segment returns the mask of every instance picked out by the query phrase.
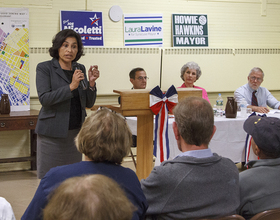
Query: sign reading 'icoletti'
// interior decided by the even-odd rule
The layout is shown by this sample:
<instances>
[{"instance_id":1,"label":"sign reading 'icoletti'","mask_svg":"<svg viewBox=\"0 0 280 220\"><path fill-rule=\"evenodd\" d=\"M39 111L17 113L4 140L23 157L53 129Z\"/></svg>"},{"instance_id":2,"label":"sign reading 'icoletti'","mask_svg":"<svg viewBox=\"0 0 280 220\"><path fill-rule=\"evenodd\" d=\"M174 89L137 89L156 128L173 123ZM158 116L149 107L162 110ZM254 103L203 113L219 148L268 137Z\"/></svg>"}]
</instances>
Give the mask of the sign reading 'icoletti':
<instances>
[{"instance_id":1,"label":"sign reading 'icoletti'","mask_svg":"<svg viewBox=\"0 0 280 220\"><path fill-rule=\"evenodd\" d=\"M82 40L83 46L104 46L103 37L103 25L102 12L86 11L61 11L60 15L60 19L61 23L60 24L61 30L68 29L72 29L76 32L80 34Z\"/></svg>"},{"instance_id":2,"label":"sign reading 'icoletti'","mask_svg":"<svg viewBox=\"0 0 280 220\"><path fill-rule=\"evenodd\" d=\"M172 16L172 20L173 46L176 47L195 47L208 46L208 24L207 15L197 14L173 14Z\"/></svg>"}]
</instances>

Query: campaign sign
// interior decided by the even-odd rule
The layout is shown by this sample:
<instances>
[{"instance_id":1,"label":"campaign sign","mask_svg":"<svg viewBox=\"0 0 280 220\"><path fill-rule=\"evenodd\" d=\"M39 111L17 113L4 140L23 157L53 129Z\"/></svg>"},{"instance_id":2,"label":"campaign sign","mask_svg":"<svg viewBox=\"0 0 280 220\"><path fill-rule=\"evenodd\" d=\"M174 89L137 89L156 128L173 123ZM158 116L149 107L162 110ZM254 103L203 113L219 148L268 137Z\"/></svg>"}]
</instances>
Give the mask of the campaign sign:
<instances>
[{"instance_id":1,"label":"campaign sign","mask_svg":"<svg viewBox=\"0 0 280 220\"><path fill-rule=\"evenodd\" d=\"M173 39L173 46L176 47L195 47L208 46L208 24L207 15L199 14L173 14L172 17L172 25L173 31L172 29Z\"/></svg>"},{"instance_id":2,"label":"campaign sign","mask_svg":"<svg viewBox=\"0 0 280 220\"><path fill-rule=\"evenodd\" d=\"M60 26L61 30L68 29L72 29L76 32L80 34L82 41L84 46L104 46L103 37L103 25L102 12L82 11L61 11L60 16Z\"/></svg>"},{"instance_id":3,"label":"campaign sign","mask_svg":"<svg viewBox=\"0 0 280 220\"><path fill-rule=\"evenodd\" d=\"M163 43L163 15L161 14L125 14L124 17L124 45L127 46L132 46L145 47L149 46L158 47L162 47Z\"/></svg>"}]
</instances>

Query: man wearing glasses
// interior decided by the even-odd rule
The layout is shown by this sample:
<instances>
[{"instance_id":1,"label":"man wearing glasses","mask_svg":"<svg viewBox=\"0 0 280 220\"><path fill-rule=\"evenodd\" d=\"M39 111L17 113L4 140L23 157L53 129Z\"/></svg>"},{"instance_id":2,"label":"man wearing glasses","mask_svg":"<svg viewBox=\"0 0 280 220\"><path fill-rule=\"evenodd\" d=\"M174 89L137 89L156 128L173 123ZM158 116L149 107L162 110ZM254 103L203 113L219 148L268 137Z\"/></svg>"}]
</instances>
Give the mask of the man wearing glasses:
<instances>
[{"instance_id":1,"label":"man wearing glasses","mask_svg":"<svg viewBox=\"0 0 280 220\"><path fill-rule=\"evenodd\" d=\"M139 67L132 69L129 74L130 80L130 81L133 85L132 89L146 89L147 80L148 78L144 69Z\"/></svg>"},{"instance_id":2,"label":"man wearing glasses","mask_svg":"<svg viewBox=\"0 0 280 220\"><path fill-rule=\"evenodd\" d=\"M144 69L139 67L132 69L129 74L130 80L130 81L133 85L134 86L130 89L146 89L147 82L148 78ZM118 103L121 104L120 95L118 98Z\"/></svg>"},{"instance_id":3,"label":"man wearing glasses","mask_svg":"<svg viewBox=\"0 0 280 220\"><path fill-rule=\"evenodd\" d=\"M130 81L133 85L132 89L146 89L147 82L148 78L144 69L139 67L132 69L129 74L130 80ZM137 143L137 137L136 135L132 135L133 144L132 147L136 147ZM118 98L118 103L121 104L120 95Z\"/></svg>"},{"instance_id":4,"label":"man wearing glasses","mask_svg":"<svg viewBox=\"0 0 280 220\"><path fill-rule=\"evenodd\" d=\"M264 74L261 68L255 67L250 72L248 76L248 83L238 88L234 93L235 98L237 102L241 102L244 97L248 105L247 104L247 108L252 108L252 111L263 113L268 113L269 109L266 107L268 106L274 109L280 109L280 102L265 88L260 86L263 81L264 75Z\"/></svg>"}]
</instances>

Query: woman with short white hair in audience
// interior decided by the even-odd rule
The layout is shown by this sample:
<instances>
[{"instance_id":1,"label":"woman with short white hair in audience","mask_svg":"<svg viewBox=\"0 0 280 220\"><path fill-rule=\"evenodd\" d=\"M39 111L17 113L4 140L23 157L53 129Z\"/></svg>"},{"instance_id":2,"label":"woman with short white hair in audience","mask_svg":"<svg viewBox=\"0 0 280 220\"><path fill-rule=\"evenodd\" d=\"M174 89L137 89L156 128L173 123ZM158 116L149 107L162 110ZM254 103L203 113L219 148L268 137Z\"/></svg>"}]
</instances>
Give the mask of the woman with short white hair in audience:
<instances>
[{"instance_id":1,"label":"woman with short white hair in audience","mask_svg":"<svg viewBox=\"0 0 280 220\"><path fill-rule=\"evenodd\" d=\"M82 127L75 140L78 151L84 154L85 161L68 165L52 168L44 177L41 181L34 197L24 214L21 220L43 219L42 211L45 207L47 203L47 198L51 191L55 188L62 182L67 179L72 177L93 174L101 174L111 178L117 182L125 192L128 198L136 208L136 210L133 214L133 220L143 219L147 209L147 202L142 190L137 176L131 169L123 167L120 165L125 157L129 154L132 143L131 132L126 122L124 117L106 108L102 108L88 116L82 126Z\"/></svg>"},{"instance_id":2,"label":"woman with short white hair in audience","mask_svg":"<svg viewBox=\"0 0 280 220\"><path fill-rule=\"evenodd\" d=\"M194 84L200 77L202 73L200 68L198 64L194 62L189 62L182 66L181 71L181 79L185 82L181 85L182 86L177 88L194 88L201 89L202 91L202 97L210 103L207 92L206 91L204 88L196 86Z\"/></svg>"}]
</instances>

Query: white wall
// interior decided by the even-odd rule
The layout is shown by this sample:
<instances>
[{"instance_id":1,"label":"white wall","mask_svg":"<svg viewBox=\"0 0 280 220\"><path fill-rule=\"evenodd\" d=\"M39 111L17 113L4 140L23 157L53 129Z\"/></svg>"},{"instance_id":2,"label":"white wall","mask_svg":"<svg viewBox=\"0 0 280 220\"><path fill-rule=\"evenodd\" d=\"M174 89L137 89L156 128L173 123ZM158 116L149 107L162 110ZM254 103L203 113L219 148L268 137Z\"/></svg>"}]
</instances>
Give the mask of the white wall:
<instances>
[{"instance_id":1,"label":"white wall","mask_svg":"<svg viewBox=\"0 0 280 220\"><path fill-rule=\"evenodd\" d=\"M172 83L176 86L182 84L179 75L181 66L188 61L196 61L201 67L203 74L196 84L205 88L208 92L223 91L234 91L237 87L246 83L246 77L251 68L258 66L264 69L266 77L263 85L274 90L279 90L277 83L279 78L278 69L279 51L273 54L258 52L254 54L259 49L279 49L280 43L280 1L276 0L174 0L135 1L127 0L104 0L100 1L86 0L47 0L39 1L23 0L26 4L16 4L10 6L17 7L25 6L29 8L30 16L30 70L31 96L36 98L35 73L35 68L38 62L50 58L46 53L42 56L31 52L38 48L48 49L51 45L52 38L59 30L59 10L93 10L103 12L104 25L104 38L105 48L123 48L123 22L112 22L107 14L112 5L119 5L125 13L163 13L164 29L164 38L163 49L169 50L172 44L171 16L173 13L208 14L209 47L207 49L230 51L228 54L222 53L215 54L202 52L197 54L189 54L185 51L182 55L171 56L163 53L162 72L162 82L158 81L161 67L159 61L159 56L145 52L139 56L132 55L126 52L120 53L113 49L111 53L87 53L80 61L86 64L94 62L100 66L101 76L98 83L98 95L112 94L112 89L129 88L128 73L133 67L142 66L146 69L150 79L148 83L150 87L161 83L164 89ZM11 1L3 0L3 7L11 5ZM238 50L245 52L245 54L237 54ZM246 53L248 48L254 51Z\"/></svg>"}]
</instances>

